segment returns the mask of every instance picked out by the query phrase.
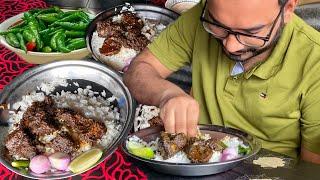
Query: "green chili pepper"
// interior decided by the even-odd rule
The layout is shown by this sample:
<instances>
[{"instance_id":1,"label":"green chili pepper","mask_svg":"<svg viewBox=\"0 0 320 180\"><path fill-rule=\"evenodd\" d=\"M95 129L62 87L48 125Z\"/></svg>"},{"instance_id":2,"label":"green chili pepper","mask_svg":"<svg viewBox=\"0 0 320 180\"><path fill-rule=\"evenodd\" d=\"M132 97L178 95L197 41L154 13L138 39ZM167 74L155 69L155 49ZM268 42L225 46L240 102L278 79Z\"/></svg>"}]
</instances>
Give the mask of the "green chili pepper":
<instances>
[{"instance_id":1,"label":"green chili pepper","mask_svg":"<svg viewBox=\"0 0 320 180\"><path fill-rule=\"evenodd\" d=\"M15 34L11 33L8 33L6 36L6 40L10 45L14 47L19 48L20 44Z\"/></svg>"},{"instance_id":2,"label":"green chili pepper","mask_svg":"<svg viewBox=\"0 0 320 180\"><path fill-rule=\"evenodd\" d=\"M21 28L17 28L13 29L9 29L5 31L1 32L0 31L0 35L6 35L10 33L16 34L17 33L21 31Z\"/></svg>"},{"instance_id":3,"label":"green chili pepper","mask_svg":"<svg viewBox=\"0 0 320 180\"><path fill-rule=\"evenodd\" d=\"M56 22L57 25L59 25L63 28L69 30L84 31L85 31L88 25L88 23L81 22L79 23L63 22Z\"/></svg>"},{"instance_id":4,"label":"green chili pepper","mask_svg":"<svg viewBox=\"0 0 320 180\"><path fill-rule=\"evenodd\" d=\"M86 47L86 42L84 38L83 39L79 39L79 40L69 44L69 45L66 46L68 49L73 50L84 48Z\"/></svg>"},{"instance_id":5,"label":"green chili pepper","mask_svg":"<svg viewBox=\"0 0 320 180\"><path fill-rule=\"evenodd\" d=\"M57 41L56 43L57 39L57 35L59 35L59 33L58 33L56 34L55 34L51 37L50 42L50 47L55 51L57 51L58 50L57 45Z\"/></svg>"},{"instance_id":6,"label":"green chili pepper","mask_svg":"<svg viewBox=\"0 0 320 180\"><path fill-rule=\"evenodd\" d=\"M57 29L57 30L50 33L49 32L49 36L53 36L55 34L59 32L64 32L64 30L62 29Z\"/></svg>"},{"instance_id":7,"label":"green chili pepper","mask_svg":"<svg viewBox=\"0 0 320 180\"><path fill-rule=\"evenodd\" d=\"M29 23L32 22L35 26L35 28L36 26L38 30L39 28L39 24L35 17L29 12L25 12L24 15L25 20Z\"/></svg>"},{"instance_id":8,"label":"green chili pepper","mask_svg":"<svg viewBox=\"0 0 320 180\"><path fill-rule=\"evenodd\" d=\"M66 30L65 33L67 37L74 37L72 38L81 37L85 37L85 34L87 34L83 31L70 31Z\"/></svg>"},{"instance_id":9,"label":"green chili pepper","mask_svg":"<svg viewBox=\"0 0 320 180\"><path fill-rule=\"evenodd\" d=\"M52 48L50 46L46 46L42 48L42 52L44 52L48 53L52 52Z\"/></svg>"},{"instance_id":10,"label":"green chili pepper","mask_svg":"<svg viewBox=\"0 0 320 180\"><path fill-rule=\"evenodd\" d=\"M26 47L26 44L23 37L20 33L18 33L16 34L18 41L19 39L20 47L20 48L26 52L27 54L28 51Z\"/></svg>"},{"instance_id":11,"label":"green chili pepper","mask_svg":"<svg viewBox=\"0 0 320 180\"><path fill-rule=\"evenodd\" d=\"M44 35L46 33L50 33L55 31L59 29L63 29L60 27L56 27L54 28L48 28L39 32L40 35Z\"/></svg>"},{"instance_id":12,"label":"green chili pepper","mask_svg":"<svg viewBox=\"0 0 320 180\"><path fill-rule=\"evenodd\" d=\"M28 167L30 165L30 161L28 160L19 160L11 162L11 165L14 167Z\"/></svg>"},{"instance_id":13,"label":"green chili pepper","mask_svg":"<svg viewBox=\"0 0 320 180\"><path fill-rule=\"evenodd\" d=\"M40 11L40 9L37 8L27 11L32 14L36 13Z\"/></svg>"},{"instance_id":14,"label":"green chili pepper","mask_svg":"<svg viewBox=\"0 0 320 180\"><path fill-rule=\"evenodd\" d=\"M57 21L61 18L60 14L56 13L53 13L49 14L42 14L37 16L37 18L47 23L51 24ZM51 27L50 24L49 27Z\"/></svg>"},{"instance_id":15,"label":"green chili pepper","mask_svg":"<svg viewBox=\"0 0 320 180\"><path fill-rule=\"evenodd\" d=\"M26 27L24 26L28 25L28 22L23 20L24 21L22 21L18 24L14 26L10 27L10 29L21 28Z\"/></svg>"},{"instance_id":16,"label":"green chili pepper","mask_svg":"<svg viewBox=\"0 0 320 180\"><path fill-rule=\"evenodd\" d=\"M58 22L69 22L75 20L80 17L79 13L77 12L72 14L71 14L63 18L56 21L50 25L48 26L51 27L53 27L51 26L57 25Z\"/></svg>"},{"instance_id":17,"label":"green chili pepper","mask_svg":"<svg viewBox=\"0 0 320 180\"><path fill-rule=\"evenodd\" d=\"M77 38L71 39L73 38L68 38L68 41L67 39L66 44L70 44L74 42L76 42L82 39L86 39L84 38Z\"/></svg>"},{"instance_id":18,"label":"green chili pepper","mask_svg":"<svg viewBox=\"0 0 320 180\"><path fill-rule=\"evenodd\" d=\"M40 29L41 30L47 29L46 25L44 23L41 19L38 20Z\"/></svg>"},{"instance_id":19,"label":"green chili pepper","mask_svg":"<svg viewBox=\"0 0 320 180\"><path fill-rule=\"evenodd\" d=\"M23 30L23 34L22 34L24 38L27 42L36 42L36 39L32 32L31 32L30 28L27 28Z\"/></svg>"},{"instance_id":20,"label":"green chili pepper","mask_svg":"<svg viewBox=\"0 0 320 180\"><path fill-rule=\"evenodd\" d=\"M51 39L48 33L45 33L42 37L43 43L44 41L44 46L50 46L50 41Z\"/></svg>"},{"instance_id":21,"label":"green chili pepper","mask_svg":"<svg viewBox=\"0 0 320 180\"><path fill-rule=\"evenodd\" d=\"M34 17L36 17L41 14L54 13L55 12L60 13L61 11L61 9L59 7L55 6L53 7L51 7L44 9L41 10L35 14L34 13Z\"/></svg>"},{"instance_id":22,"label":"green chili pepper","mask_svg":"<svg viewBox=\"0 0 320 180\"><path fill-rule=\"evenodd\" d=\"M80 11L79 14L80 18L86 23L89 23L90 21L90 20L86 13L82 11Z\"/></svg>"},{"instance_id":23,"label":"green chili pepper","mask_svg":"<svg viewBox=\"0 0 320 180\"><path fill-rule=\"evenodd\" d=\"M29 22L29 26L32 33L35 37L36 38L37 50L41 50L41 49L43 46L43 42L40 37L40 35L36 26L34 22Z\"/></svg>"},{"instance_id":24,"label":"green chili pepper","mask_svg":"<svg viewBox=\"0 0 320 180\"><path fill-rule=\"evenodd\" d=\"M68 53L72 51L66 47L65 44L65 36L62 32L58 32L57 35L56 39L56 43L58 50L64 53Z\"/></svg>"},{"instance_id":25,"label":"green chili pepper","mask_svg":"<svg viewBox=\"0 0 320 180\"><path fill-rule=\"evenodd\" d=\"M64 15L67 16L78 13L78 11L68 11L64 12Z\"/></svg>"}]
</instances>

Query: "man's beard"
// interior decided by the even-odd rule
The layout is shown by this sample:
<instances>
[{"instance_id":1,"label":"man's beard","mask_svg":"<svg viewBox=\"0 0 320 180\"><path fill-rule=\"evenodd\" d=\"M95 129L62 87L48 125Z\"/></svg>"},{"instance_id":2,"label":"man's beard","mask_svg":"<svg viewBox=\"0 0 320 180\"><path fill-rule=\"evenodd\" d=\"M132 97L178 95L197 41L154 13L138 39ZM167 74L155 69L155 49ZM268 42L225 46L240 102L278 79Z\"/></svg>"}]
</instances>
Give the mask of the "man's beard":
<instances>
[{"instance_id":1,"label":"man's beard","mask_svg":"<svg viewBox=\"0 0 320 180\"><path fill-rule=\"evenodd\" d=\"M225 52L226 56L228 56L231 60L239 62L244 62L266 51L273 47L276 44L280 37L284 28L284 21L283 16L282 16L279 28L277 30L274 37L270 43L266 46L261 49L250 48L242 50L236 51L236 53L242 54L240 55L236 55L229 52L226 49L223 45L222 40L217 39L223 48ZM251 53L251 56L243 58L240 56L243 54L248 54L246 53Z\"/></svg>"}]
</instances>

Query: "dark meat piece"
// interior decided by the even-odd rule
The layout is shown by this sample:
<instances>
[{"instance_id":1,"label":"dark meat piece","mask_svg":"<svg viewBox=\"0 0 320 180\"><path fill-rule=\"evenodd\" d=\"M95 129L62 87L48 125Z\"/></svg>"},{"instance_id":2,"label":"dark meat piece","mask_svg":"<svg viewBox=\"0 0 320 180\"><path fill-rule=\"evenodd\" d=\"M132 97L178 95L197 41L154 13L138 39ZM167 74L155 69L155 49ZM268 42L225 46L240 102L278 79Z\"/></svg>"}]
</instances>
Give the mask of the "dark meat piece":
<instances>
[{"instance_id":1,"label":"dark meat piece","mask_svg":"<svg viewBox=\"0 0 320 180\"><path fill-rule=\"evenodd\" d=\"M114 55L119 53L122 46L138 51L142 51L150 42L145 36L141 34L141 30L144 26L143 21L138 17L131 13L123 13L120 22L113 22L112 17L104 21L97 23L97 30L99 37L103 37L106 38L103 45L99 50L101 54L108 56Z\"/></svg>"},{"instance_id":2,"label":"dark meat piece","mask_svg":"<svg viewBox=\"0 0 320 180\"><path fill-rule=\"evenodd\" d=\"M207 140L207 144L209 145L211 149L218 152L222 152L223 151L223 147L221 145L219 140L215 138L210 138L212 139Z\"/></svg>"},{"instance_id":3,"label":"dark meat piece","mask_svg":"<svg viewBox=\"0 0 320 180\"><path fill-rule=\"evenodd\" d=\"M31 133L37 136L42 136L48 134L50 134L58 130L58 128L52 120L51 115L54 113L55 109L51 97L46 96L45 100L40 102L33 102L32 104L26 111L23 115L23 119L21 125L21 127L25 129L29 129Z\"/></svg>"},{"instance_id":4,"label":"dark meat piece","mask_svg":"<svg viewBox=\"0 0 320 180\"><path fill-rule=\"evenodd\" d=\"M111 38L107 39L106 38L101 48L99 49L100 53L105 55L108 56L114 55L119 53L122 46L120 42L115 40Z\"/></svg>"},{"instance_id":5,"label":"dark meat piece","mask_svg":"<svg viewBox=\"0 0 320 180\"><path fill-rule=\"evenodd\" d=\"M187 144L184 148L185 153L186 153L188 158L194 163L204 163L209 161L213 154L213 150L214 150L218 149L218 145L213 144L216 143L213 139L206 140L197 138L198 137L191 137L190 139L189 137Z\"/></svg>"},{"instance_id":6,"label":"dark meat piece","mask_svg":"<svg viewBox=\"0 0 320 180\"><path fill-rule=\"evenodd\" d=\"M128 37L130 37L124 41L124 47L131 48L137 51L142 51L150 42L146 37L142 35L137 36L133 37L131 33L128 33Z\"/></svg>"},{"instance_id":7,"label":"dark meat piece","mask_svg":"<svg viewBox=\"0 0 320 180\"><path fill-rule=\"evenodd\" d=\"M78 144L74 142L70 136L71 135L69 135L65 133L61 133L63 134L59 134L50 142L52 143L46 144L46 148L47 147L51 148L55 150L55 152L63 152L68 154L72 154L72 153L77 151L79 148Z\"/></svg>"},{"instance_id":8,"label":"dark meat piece","mask_svg":"<svg viewBox=\"0 0 320 180\"><path fill-rule=\"evenodd\" d=\"M33 117L28 119L24 118L22 121L21 127L28 128L32 134L36 135L36 137L51 134L59 129L49 121L51 121L49 116L43 111L38 111Z\"/></svg>"},{"instance_id":9,"label":"dark meat piece","mask_svg":"<svg viewBox=\"0 0 320 180\"><path fill-rule=\"evenodd\" d=\"M6 139L3 143L9 152L9 155L12 156L16 155L20 157L30 159L36 155L37 154L37 150L36 149L32 144L31 140L29 138L26 133L24 133L22 129L17 129L8 135Z\"/></svg>"},{"instance_id":10,"label":"dark meat piece","mask_svg":"<svg viewBox=\"0 0 320 180\"><path fill-rule=\"evenodd\" d=\"M160 116L156 116L156 117L151 118L153 119L148 120L148 124L149 123L151 127L158 126L164 126L162 119L161 120Z\"/></svg>"},{"instance_id":11,"label":"dark meat piece","mask_svg":"<svg viewBox=\"0 0 320 180\"><path fill-rule=\"evenodd\" d=\"M66 126L70 129L70 128L75 132L77 133L80 140L88 143L91 145L95 145L97 139L100 139L107 131L107 129L105 125L101 122L96 121L92 119L89 119L84 117L78 113L68 109L57 108L57 113L55 119L62 124Z\"/></svg>"},{"instance_id":12,"label":"dark meat piece","mask_svg":"<svg viewBox=\"0 0 320 180\"><path fill-rule=\"evenodd\" d=\"M171 134L166 132L161 132L161 136L159 140L158 146L158 150L163 158L166 159L167 159L173 156L181 150L186 145L187 141L187 137L182 133L175 134Z\"/></svg>"},{"instance_id":13,"label":"dark meat piece","mask_svg":"<svg viewBox=\"0 0 320 180\"><path fill-rule=\"evenodd\" d=\"M121 26L120 24L114 24L112 21L112 19L108 19L110 20L99 22L97 24L97 28L98 36L101 37L106 38L114 36L118 36L125 33L125 32Z\"/></svg>"},{"instance_id":14,"label":"dark meat piece","mask_svg":"<svg viewBox=\"0 0 320 180\"><path fill-rule=\"evenodd\" d=\"M137 35L141 34L141 30L144 26L144 24L142 20L138 17L131 13L126 13L122 15L122 21L123 25L128 32L133 33Z\"/></svg>"}]
</instances>

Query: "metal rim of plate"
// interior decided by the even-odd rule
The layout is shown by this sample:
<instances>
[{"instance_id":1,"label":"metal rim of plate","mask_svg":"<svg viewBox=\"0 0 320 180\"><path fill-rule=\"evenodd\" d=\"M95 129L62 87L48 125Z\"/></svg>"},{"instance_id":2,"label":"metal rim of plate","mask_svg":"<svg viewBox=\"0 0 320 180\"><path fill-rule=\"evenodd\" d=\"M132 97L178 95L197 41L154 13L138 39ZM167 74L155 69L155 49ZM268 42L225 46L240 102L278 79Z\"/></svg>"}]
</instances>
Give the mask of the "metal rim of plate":
<instances>
[{"instance_id":1,"label":"metal rim of plate","mask_svg":"<svg viewBox=\"0 0 320 180\"><path fill-rule=\"evenodd\" d=\"M22 172L18 169L11 166L1 155L0 162L2 164L7 168L16 173L22 176L34 179L44 178L47 179L58 179L65 178L77 175L82 173L96 166L103 161L115 151L118 146L125 138L133 125L132 121L134 117L136 102L132 97L129 91L125 86L122 81L121 74L114 70L98 62L93 61L75 60L61 60L33 67L15 78L0 92L0 102L5 103L11 98L12 92L14 92L16 87L19 87L25 83L29 79L46 71L51 70L56 68L60 68L68 66L72 67L76 66L81 67L88 68L92 70L101 71L101 73L105 73L109 74L112 79L120 86L127 99L127 109L128 115L127 115L125 124L118 136L113 139L113 143L108 146L104 151L102 156L99 161L95 163L92 167L84 171L77 173L68 172L66 171L59 174L52 173L42 174L35 174L30 171L26 173Z\"/></svg>"},{"instance_id":2,"label":"metal rim of plate","mask_svg":"<svg viewBox=\"0 0 320 180\"><path fill-rule=\"evenodd\" d=\"M223 172L231 169L237 166L240 162L253 156L258 153L261 148L261 144L256 137L248 133L232 128L225 127L221 126L209 125L197 125L201 131L214 131L218 133L228 134L234 136L239 137L246 144L250 146L252 150L249 153L242 157L237 159L222 162L202 163L177 163L167 162L152 160L145 159L134 155L130 153L126 146L126 143L131 135L137 135L146 133L153 137L156 132L164 131L164 127L154 127L143 129L130 135L122 142L121 147L124 152L130 157L138 161L146 164L153 169L161 173L182 176L201 176L215 174Z\"/></svg>"},{"instance_id":3,"label":"metal rim of plate","mask_svg":"<svg viewBox=\"0 0 320 180\"><path fill-rule=\"evenodd\" d=\"M100 62L105 63L96 56L92 48L92 43L91 43L93 32L97 31L96 30L96 26L99 21L102 21L108 19L108 18L122 13L121 11L123 7L128 6L125 4L123 4L106 10L99 13L90 23L87 29L86 34L86 39L87 47L90 53L95 60ZM134 10L139 16L139 13L150 14L154 14L153 16L156 14L157 17L151 17L151 19L169 19L173 21L179 17L180 15L173 11L159 6L148 4L137 3L133 4L129 4L134 8ZM166 26L167 25L172 22L166 21L165 22Z\"/></svg>"}]
</instances>

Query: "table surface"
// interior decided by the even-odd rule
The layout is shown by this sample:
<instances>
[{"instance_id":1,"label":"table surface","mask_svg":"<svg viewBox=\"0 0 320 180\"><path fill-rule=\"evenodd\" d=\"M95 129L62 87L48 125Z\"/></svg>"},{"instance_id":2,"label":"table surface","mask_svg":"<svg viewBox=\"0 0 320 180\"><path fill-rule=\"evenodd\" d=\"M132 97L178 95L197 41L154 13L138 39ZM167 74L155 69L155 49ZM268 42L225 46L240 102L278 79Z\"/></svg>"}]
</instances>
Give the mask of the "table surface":
<instances>
[{"instance_id":1,"label":"table surface","mask_svg":"<svg viewBox=\"0 0 320 180\"><path fill-rule=\"evenodd\" d=\"M157 172L145 165L130 158L124 154L119 147L113 154L100 164L84 173L69 179L147 179L213 179L236 179L240 180L259 179L320 179L320 165L318 165L286 157L280 154L264 149L263 149L256 155L251 158L241 162L238 166L233 169L223 173L213 175L198 177L188 177L167 175ZM13 1L5 0L0 0L0 22L2 22L6 19L20 13L36 7L39 8L43 8L50 5L57 5L67 7L86 7L91 9L92 11L97 12L125 2L121 0L115 1L110 1L110 3L105 3L101 0L86 0L80 1L76 0L60 1L46 0L48 1L17 0ZM31 68L36 65L26 63L14 53L2 46L0 46L0 91L15 77L21 74L26 70ZM257 159L260 157L277 157L282 159L285 163L285 167L269 168L264 168L258 165L253 164L253 160ZM12 172L0 164L0 179L28 179ZM164 4L163 0L146 1L136 0L134 2L138 2L151 3L159 5L163 5Z\"/></svg>"}]
</instances>

